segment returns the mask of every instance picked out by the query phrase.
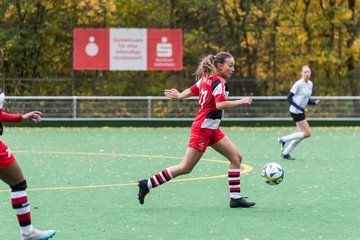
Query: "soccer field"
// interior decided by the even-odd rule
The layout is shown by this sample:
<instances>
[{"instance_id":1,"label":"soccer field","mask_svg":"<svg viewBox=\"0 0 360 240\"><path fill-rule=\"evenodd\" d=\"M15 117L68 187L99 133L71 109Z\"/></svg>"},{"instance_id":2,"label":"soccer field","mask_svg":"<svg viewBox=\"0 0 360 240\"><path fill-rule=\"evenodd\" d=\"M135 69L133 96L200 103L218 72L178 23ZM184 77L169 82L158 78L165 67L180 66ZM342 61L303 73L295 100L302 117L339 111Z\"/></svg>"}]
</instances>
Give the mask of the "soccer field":
<instances>
[{"instance_id":1,"label":"soccer field","mask_svg":"<svg viewBox=\"0 0 360 240\"><path fill-rule=\"evenodd\" d=\"M287 239L360 239L360 211L358 206L360 191L358 187L360 163L360 128L314 128L312 137L301 142L292 154L298 160L286 161L281 159L276 137L293 132L295 128L221 128L238 147L244 158L241 181L242 193L256 202L255 207L248 209L230 209L227 176L228 162L210 147L191 174L182 176L173 181L151 191L141 206L137 199L137 182L139 178L150 177L166 167L179 163L185 151L189 135L189 128L6 128L3 138L20 162L29 185L28 193L31 204L33 225L40 229L57 229L56 239L70 240L127 239L238 239L242 240ZM11 208L8 187L2 182L0 188L0 239L19 239L18 223ZM279 186L266 186L261 177L261 168L268 162L278 162L285 168L285 178Z\"/></svg>"}]
</instances>

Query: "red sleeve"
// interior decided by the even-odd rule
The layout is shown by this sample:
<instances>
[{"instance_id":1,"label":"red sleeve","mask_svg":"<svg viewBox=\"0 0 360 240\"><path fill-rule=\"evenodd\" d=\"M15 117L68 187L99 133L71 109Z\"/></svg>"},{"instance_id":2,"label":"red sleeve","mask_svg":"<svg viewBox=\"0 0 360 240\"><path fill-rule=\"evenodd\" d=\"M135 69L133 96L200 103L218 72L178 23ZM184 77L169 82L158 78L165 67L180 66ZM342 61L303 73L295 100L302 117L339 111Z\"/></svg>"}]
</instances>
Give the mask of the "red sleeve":
<instances>
[{"instance_id":1,"label":"red sleeve","mask_svg":"<svg viewBox=\"0 0 360 240\"><path fill-rule=\"evenodd\" d=\"M195 95L199 95L199 88L197 84L195 84L190 87L190 91Z\"/></svg>"},{"instance_id":2,"label":"red sleeve","mask_svg":"<svg viewBox=\"0 0 360 240\"><path fill-rule=\"evenodd\" d=\"M1 122L20 122L22 119L22 115L20 114L11 114L0 111L1 115Z\"/></svg>"},{"instance_id":3,"label":"red sleeve","mask_svg":"<svg viewBox=\"0 0 360 240\"><path fill-rule=\"evenodd\" d=\"M200 92L200 87L202 79L199 80L194 84L190 87L190 91L195 95L199 96Z\"/></svg>"}]
</instances>

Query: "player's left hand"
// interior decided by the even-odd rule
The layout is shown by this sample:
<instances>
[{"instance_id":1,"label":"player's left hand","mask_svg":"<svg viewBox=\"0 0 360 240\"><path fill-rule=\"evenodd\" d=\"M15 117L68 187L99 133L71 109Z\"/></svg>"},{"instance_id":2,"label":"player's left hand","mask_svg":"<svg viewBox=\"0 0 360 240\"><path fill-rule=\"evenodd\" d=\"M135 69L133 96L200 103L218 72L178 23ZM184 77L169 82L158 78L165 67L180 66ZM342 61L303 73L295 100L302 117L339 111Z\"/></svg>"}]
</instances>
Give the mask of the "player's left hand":
<instances>
[{"instance_id":1,"label":"player's left hand","mask_svg":"<svg viewBox=\"0 0 360 240\"><path fill-rule=\"evenodd\" d=\"M250 104L248 105L252 104L253 100L251 97L245 97L241 99L241 102L245 104Z\"/></svg>"},{"instance_id":2,"label":"player's left hand","mask_svg":"<svg viewBox=\"0 0 360 240\"><path fill-rule=\"evenodd\" d=\"M42 113L38 111L33 111L28 113L27 113L23 115L22 116L22 120L28 121L32 121L36 123L42 122L41 121L41 117Z\"/></svg>"},{"instance_id":3,"label":"player's left hand","mask_svg":"<svg viewBox=\"0 0 360 240\"><path fill-rule=\"evenodd\" d=\"M320 100L318 98L315 102L316 105L320 104Z\"/></svg>"}]
</instances>

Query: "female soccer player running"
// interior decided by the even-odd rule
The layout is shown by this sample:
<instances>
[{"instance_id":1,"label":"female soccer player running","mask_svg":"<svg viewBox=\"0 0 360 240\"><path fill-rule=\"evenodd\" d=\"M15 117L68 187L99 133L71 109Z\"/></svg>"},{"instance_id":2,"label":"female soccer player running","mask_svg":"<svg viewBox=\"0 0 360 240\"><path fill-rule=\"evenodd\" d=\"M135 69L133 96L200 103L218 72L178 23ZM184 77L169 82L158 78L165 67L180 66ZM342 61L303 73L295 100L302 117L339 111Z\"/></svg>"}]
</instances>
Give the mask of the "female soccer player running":
<instances>
[{"instance_id":1,"label":"female soccer player running","mask_svg":"<svg viewBox=\"0 0 360 240\"><path fill-rule=\"evenodd\" d=\"M11 202L19 223L22 236L22 239L27 240L46 240L54 236L55 232L54 230L42 231L36 229L31 225L30 206L26 192L27 184L21 169L14 156L6 144L0 139L0 179L11 187ZM0 90L0 136L3 132L2 122L10 122L33 121L37 123L41 121L41 112L35 111L23 115L19 114L9 114L2 111L5 100L5 96L2 90Z\"/></svg>"},{"instance_id":2,"label":"female soccer player running","mask_svg":"<svg viewBox=\"0 0 360 240\"><path fill-rule=\"evenodd\" d=\"M311 130L307 120L306 119L305 112L307 112L306 105L316 105L320 103L320 100L314 100L310 98L312 93L313 84L310 79L311 73L311 69L306 65L302 67L301 74L302 78L296 82L292 87L287 97L287 99L290 104L290 114L296 124L298 131L289 135L281 137L278 141L282 151L281 157L288 160L296 160L290 154L296 147L302 139L307 138L311 136ZM291 141L287 148L284 150L286 142L288 142Z\"/></svg>"},{"instance_id":3,"label":"female soccer player running","mask_svg":"<svg viewBox=\"0 0 360 240\"><path fill-rule=\"evenodd\" d=\"M197 82L189 88L180 93L177 89L165 89L164 95L172 99L183 99L195 95L199 96L200 109L192 125L190 138L185 156L180 164L167 168L148 179L142 179L138 182L139 190L138 198L141 205L144 203L144 198L148 194L150 189L157 187L181 175L190 173L201 158L208 146L210 146L229 160L230 164L228 171L228 180L230 191L230 208L245 207L247 208L255 205L255 202L250 202L240 195L240 168L242 160L242 156L232 142L219 128L220 122L223 115L223 109L234 107L243 104L252 104L252 99L248 97L233 101L228 101L227 98L229 92L225 79L229 78L234 72L235 60L229 53L221 52L215 55L209 55L201 61L195 73Z\"/></svg>"}]
</instances>

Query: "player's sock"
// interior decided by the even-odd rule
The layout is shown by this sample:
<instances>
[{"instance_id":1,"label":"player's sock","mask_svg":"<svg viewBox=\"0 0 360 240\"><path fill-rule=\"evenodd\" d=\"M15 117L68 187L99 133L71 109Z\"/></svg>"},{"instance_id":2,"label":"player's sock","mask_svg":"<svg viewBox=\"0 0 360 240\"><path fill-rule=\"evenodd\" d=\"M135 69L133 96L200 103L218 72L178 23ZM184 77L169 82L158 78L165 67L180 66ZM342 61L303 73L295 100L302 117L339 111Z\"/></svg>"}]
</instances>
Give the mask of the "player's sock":
<instances>
[{"instance_id":1,"label":"player's sock","mask_svg":"<svg viewBox=\"0 0 360 240\"><path fill-rule=\"evenodd\" d=\"M14 186L11 186L12 191L11 192L11 200L12 206L17 216L21 231L24 234L29 234L33 231L33 227L31 223L30 206L30 204L27 197L26 190L25 192L27 185L25 179L24 181Z\"/></svg>"},{"instance_id":2,"label":"player's sock","mask_svg":"<svg viewBox=\"0 0 360 240\"><path fill-rule=\"evenodd\" d=\"M234 199L238 199L241 198L240 191L240 169L229 169L228 172L228 180L230 192L230 198Z\"/></svg>"},{"instance_id":3,"label":"player's sock","mask_svg":"<svg viewBox=\"0 0 360 240\"><path fill-rule=\"evenodd\" d=\"M292 152L301 141L303 139L298 139L296 140L292 140L291 142L285 150L284 149L283 155L287 155L291 153L289 152Z\"/></svg>"},{"instance_id":4,"label":"player's sock","mask_svg":"<svg viewBox=\"0 0 360 240\"><path fill-rule=\"evenodd\" d=\"M304 137L304 133L302 132L295 132L297 133L293 133L289 135L281 137L280 140L286 142L294 140L303 139Z\"/></svg>"},{"instance_id":5,"label":"player's sock","mask_svg":"<svg viewBox=\"0 0 360 240\"><path fill-rule=\"evenodd\" d=\"M148 189L154 188L167 182L174 178L173 177L168 167L162 171L158 173L151 178L149 178L147 183Z\"/></svg>"}]
</instances>

